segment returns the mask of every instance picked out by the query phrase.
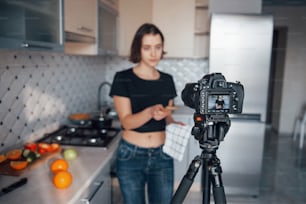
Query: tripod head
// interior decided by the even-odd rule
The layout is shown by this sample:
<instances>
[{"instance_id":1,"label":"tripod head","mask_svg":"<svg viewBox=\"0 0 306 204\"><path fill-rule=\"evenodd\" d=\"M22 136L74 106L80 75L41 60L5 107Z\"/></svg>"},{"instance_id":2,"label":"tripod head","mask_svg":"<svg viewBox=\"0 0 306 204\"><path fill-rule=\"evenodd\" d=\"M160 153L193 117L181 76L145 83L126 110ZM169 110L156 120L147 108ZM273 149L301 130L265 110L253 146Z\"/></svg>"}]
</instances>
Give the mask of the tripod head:
<instances>
[{"instance_id":1,"label":"tripod head","mask_svg":"<svg viewBox=\"0 0 306 204\"><path fill-rule=\"evenodd\" d=\"M208 153L215 153L219 146L220 142L224 140L225 136L228 131L230 127L230 120L228 114L200 114L196 112L194 114L194 122L195 124L193 128L191 133L199 143L201 149Z\"/></svg>"}]
</instances>

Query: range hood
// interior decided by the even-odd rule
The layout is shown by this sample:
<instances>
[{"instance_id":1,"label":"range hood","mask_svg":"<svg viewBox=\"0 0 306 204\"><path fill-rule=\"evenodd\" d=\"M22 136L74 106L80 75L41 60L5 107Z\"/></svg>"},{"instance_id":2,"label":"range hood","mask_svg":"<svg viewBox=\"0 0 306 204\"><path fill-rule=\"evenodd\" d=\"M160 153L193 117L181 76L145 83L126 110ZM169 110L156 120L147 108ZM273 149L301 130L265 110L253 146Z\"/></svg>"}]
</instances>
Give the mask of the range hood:
<instances>
[{"instance_id":1,"label":"range hood","mask_svg":"<svg viewBox=\"0 0 306 204\"><path fill-rule=\"evenodd\" d=\"M96 38L91 36L84 35L76 33L70 32L65 31L65 41L67 42L71 42L88 43L94 43L96 42Z\"/></svg>"}]
</instances>

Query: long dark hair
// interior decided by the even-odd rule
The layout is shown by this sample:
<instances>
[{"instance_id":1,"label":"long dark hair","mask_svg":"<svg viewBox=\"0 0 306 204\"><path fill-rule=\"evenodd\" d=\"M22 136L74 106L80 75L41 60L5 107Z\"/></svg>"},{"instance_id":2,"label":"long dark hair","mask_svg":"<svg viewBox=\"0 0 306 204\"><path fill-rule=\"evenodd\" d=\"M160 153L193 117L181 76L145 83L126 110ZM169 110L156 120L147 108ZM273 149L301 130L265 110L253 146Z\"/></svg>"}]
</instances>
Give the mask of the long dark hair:
<instances>
[{"instance_id":1,"label":"long dark hair","mask_svg":"<svg viewBox=\"0 0 306 204\"><path fill-rule=\"evenodd\" d=\"M164 37L162 33L159 29L158 27L153 24L149 23L145 23L139 27L134 36L131 46L130 55L129 60L134 63L137 63L141 61L141 49L143 36L147 34L151 34L155 35L158 34L160 35L162 40L162 44L164 45ZM162 54L161 58L163 58L163 55L167 52L163 51Z\"/></svg>"}]
</instances>

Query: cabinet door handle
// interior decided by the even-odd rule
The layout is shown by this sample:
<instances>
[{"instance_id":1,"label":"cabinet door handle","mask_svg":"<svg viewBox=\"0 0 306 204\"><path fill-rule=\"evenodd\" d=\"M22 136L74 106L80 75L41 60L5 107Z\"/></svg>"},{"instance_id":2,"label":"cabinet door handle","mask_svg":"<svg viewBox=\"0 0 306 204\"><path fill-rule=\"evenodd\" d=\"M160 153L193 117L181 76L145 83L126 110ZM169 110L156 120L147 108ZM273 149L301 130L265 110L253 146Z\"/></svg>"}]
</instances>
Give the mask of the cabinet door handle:
<instances>
[{"instance_id":1,"label":"cabinet door handle","mask_svg":"<svg viewBox=\"0 0 306 204\"><path fill-rule=\"evenodd\" d=\"M104 182L102 181L100 182L94 182L94 186L95 184L97 186L93 193L92 194L89 199L89 202L93 199L96 194L102 186Z\"/></svg>"},{"instance_id":2,"label":"cabinet door handle","mask_svg":"<svg viewBox=\"0 0 306 204\"><path fill-rule=\"evenodd\" d=\"M81 202L85 204L90 204L91 201L102 186L104 182L102 181L100 182L94 182L93 185L97 186L89 197L90 198L84 198L80 199Z\"/></svg>"},{"instance_id":3,"label":"cabinet door handle","mask_svg":"<svg viewBox=\"0 0 306 204\"><path fill-rule=\"evenodd\" d=\"M92 32L93 30L93 29L83 26L79 26L77 29L81 31L88 32Z\"/></svg>"},{"instance_id":4,"label":"cabinet door handle","mask_svg":"<svg viewBox=\"0 0 306 204\"><path fill-rule=\"evenodd\" d=\"M20 46L23 48L29 48L44 49L52 49L52 47L48 46L40 45L36 45L28 43L22 43Z\"/></svg>"},{"instance_id":5,"label":"cabinet door handle","mask_svg":"<svg viewBox=\"0 0 306 204\"><path fill-rule=\"evenodd\" d=\"M22 42L21 47L26 48L30 47L29 46L29 44L27 43L23 43Z\"/></svg>"}]
</instances>

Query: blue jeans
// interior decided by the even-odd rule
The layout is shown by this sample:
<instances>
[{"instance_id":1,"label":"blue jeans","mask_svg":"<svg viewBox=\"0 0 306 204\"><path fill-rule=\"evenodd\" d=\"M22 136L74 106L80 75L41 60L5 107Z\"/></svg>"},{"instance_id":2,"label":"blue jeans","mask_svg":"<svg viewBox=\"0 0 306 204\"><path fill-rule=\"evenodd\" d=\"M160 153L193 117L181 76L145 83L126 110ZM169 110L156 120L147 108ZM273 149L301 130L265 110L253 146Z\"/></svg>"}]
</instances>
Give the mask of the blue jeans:
<instances>
[{"instance_id":1,"label":"blue jeans","mask_svg":"<svg viewBox=\"0 0 306 204\"><path fill-rule=\"evenodd\" d=\"M122 139L119 144L117 155L117 173L120 185L121 192L122 192L125 204L145 204L145 184L147 184L148 199L150 204L169 204L173 194L174 175L173 164L173 159L162 151L162 147L152 148L142 148L129 143Z\"/></svg>"}]
</instances>

